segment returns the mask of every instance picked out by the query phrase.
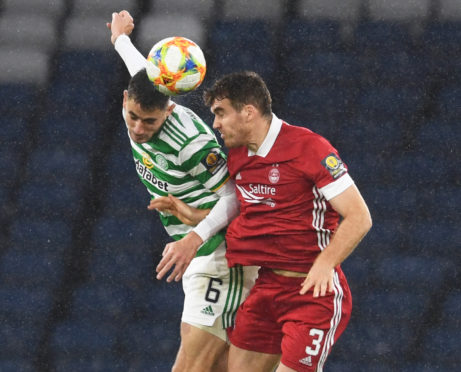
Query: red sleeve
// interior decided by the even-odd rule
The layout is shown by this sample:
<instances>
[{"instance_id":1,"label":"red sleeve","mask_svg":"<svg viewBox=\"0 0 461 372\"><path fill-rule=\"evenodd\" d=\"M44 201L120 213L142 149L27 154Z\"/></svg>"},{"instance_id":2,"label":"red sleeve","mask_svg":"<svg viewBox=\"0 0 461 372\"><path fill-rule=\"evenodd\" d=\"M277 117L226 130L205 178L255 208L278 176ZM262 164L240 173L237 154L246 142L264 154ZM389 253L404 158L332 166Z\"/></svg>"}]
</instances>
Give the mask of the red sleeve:
<instances>
[{"instance_id":1,"label":"red sleeve","mask_svg":"<svg viewBox=\"0 0 461 372\"><path fill-rule=\"evenodd\" d=\"M347 168L340 158L336 149L324 138L318 135L313 135L309 138L308 145L305 147L308 148L305 171L308 177L314 181L315 184L319 189L335 181L345 174L347 173Z\"/></svg>"}]
</instances>

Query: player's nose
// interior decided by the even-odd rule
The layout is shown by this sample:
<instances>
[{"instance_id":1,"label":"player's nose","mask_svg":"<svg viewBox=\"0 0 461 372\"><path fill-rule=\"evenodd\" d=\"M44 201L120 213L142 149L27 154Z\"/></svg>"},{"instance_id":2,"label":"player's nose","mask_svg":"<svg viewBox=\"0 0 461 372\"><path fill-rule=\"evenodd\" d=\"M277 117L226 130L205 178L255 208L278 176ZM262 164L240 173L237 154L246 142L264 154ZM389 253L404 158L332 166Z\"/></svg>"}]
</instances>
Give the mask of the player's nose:
<instances>
[{"instance_id":1,"label":"player's nose","mask_svg":"<svg viewBox=\"0 0 461 372\"><path fill-rule=\"evenodd\" d=\"M142 120L136 120L132 129L134 134L139 135L141 135L145 133L145 130L143 125L141 121Z\"/></svg>"}]
</instances>

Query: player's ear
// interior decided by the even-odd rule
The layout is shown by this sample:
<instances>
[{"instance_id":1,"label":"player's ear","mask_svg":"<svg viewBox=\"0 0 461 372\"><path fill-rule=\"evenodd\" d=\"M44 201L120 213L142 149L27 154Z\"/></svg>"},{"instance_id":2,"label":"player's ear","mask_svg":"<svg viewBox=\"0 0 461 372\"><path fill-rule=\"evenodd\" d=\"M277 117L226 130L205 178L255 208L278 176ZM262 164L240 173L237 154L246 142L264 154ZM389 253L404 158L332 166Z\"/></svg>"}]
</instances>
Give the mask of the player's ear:
<instances>
[{"instance_id":1,"label":"player's ear","mask_svg":"<svg viewBox=\"0 0 461 372\"><path fill-rule=\"evenodd\" d=\"M250 104L248 104L243 107L244 118L245 117L247 121L249 121L253 120L256 113L256 107Z\"/></svg>"},{"instance_id":2,"label":"player's ear","mask_svg":"<svg viewBox=\"0 0 461 372\"><path fill-rule=\"evenodd\" d=\"M176 105L175 103L171 103L171 105L170 103L167 109L167 114L168 116L171 115L172 112Z\"/></svg>"},{"instance_id":3,"label":"player's ear","mask_svg":"<svg viewBox=\"0 0 461 372\"><path fill-rule=\"evenodd\" d=\"M124 90L123 95L123 107L127 106L126 105L126 103L128 99L128 91L126 90Z\"/></svg>"}]
</instances>

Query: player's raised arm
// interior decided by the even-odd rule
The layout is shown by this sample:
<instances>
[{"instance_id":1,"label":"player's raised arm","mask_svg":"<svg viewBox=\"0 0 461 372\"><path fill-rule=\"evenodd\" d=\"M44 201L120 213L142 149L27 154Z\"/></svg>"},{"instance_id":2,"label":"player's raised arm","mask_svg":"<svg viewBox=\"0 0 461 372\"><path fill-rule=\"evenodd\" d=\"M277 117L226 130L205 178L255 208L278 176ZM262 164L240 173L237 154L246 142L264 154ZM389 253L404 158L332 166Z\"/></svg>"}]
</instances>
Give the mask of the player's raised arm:
<instances>
[{"instance_id":1,"label":"player's raised arm","mask_svg":"<svg viewBox=\"0 0 461 372\"><path fill-rule=\"evenodd\" d=\"M114 12L112 15L112 22L106 24L111 31L111 41L114 45L116 50L124 62L131 76L135 75L137 72L146 67L146 59L136 48L131 42L129 36L134 28L134 21L128 11L124 10L118 13Z\"/></svg>"}]
</instances>

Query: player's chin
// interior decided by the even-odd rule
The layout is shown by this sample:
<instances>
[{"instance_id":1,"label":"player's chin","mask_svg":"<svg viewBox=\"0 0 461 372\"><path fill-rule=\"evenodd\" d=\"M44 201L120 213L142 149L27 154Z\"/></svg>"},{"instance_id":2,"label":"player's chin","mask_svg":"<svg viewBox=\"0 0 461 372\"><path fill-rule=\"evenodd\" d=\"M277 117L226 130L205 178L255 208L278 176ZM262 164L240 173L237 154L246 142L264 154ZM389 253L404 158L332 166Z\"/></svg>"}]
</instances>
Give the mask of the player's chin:
<instances>
[{"instance_id":1,"label":"player's chin","mask_svg":"<svg viewBox=\"0 0 461 372\"><path fill-rule=\"evenodd\" d=\"M228 148L233 148L241 146L241 145L238 144L230 138L225 137L224 139L223 137L224 145Z\"/></svg>"}]
</instances>

